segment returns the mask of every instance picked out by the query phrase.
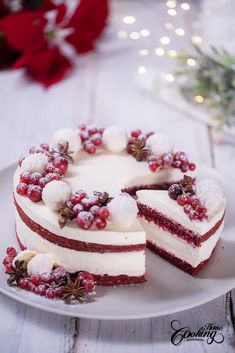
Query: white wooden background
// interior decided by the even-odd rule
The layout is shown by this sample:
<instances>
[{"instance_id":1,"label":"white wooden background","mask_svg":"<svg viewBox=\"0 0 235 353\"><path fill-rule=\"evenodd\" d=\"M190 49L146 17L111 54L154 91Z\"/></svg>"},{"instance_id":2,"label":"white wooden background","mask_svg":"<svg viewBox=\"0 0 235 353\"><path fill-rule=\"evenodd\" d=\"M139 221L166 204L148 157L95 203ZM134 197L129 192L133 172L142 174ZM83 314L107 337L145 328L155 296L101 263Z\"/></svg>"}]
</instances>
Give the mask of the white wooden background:
<instances>
[{"instance_id":1,"label":"white wooden background","mask_svg":"<svg viewBox=\"0 0 235 353\"><path fill-rule=\"evenodd\" d=\"M136 86L133 80L133 73L138 62L135 58L135 48L128 43L124 44L110 42L117 30L115 23L111 28L112 33L106 36L101 44L100 53L91 54L79 59L77 69L67 80L46 91L37 84L26 82L21 71L0 73L0 145L1 153L0 168L4 167L16 160L19 156L19 151L25 152L31 145L48 140L54 131L61 127L75 127L81 121L103 125L119 123L127 128L137 127L167 132L176 144L191 153L192 159L215 167L223 173L235 178L234 164L235 160L234 144L218 145L214 143L211 128L196 121L141 92ZM71 318L44 312L19 303L0 294L0 353L11 353L76 353L111 352L115 353L130 352L186 352L190 350L197 353L206 352L235 352L234 333L234 315L232 304L235 299L235 290L207 304L183 312L163 317L143 320L119 321L102 321ZM197 342L188 342L176 347L170 343L171 330L170 324L173 319L181 320L182 324L196 330L208 322L224 327L225 341L220 345ZM162 10L162 4L155 1L143 2L127 2L112 1L112 22L134 11L145 14L155 9L156 13L156 26Z\"/></svg>"}]
</instances>

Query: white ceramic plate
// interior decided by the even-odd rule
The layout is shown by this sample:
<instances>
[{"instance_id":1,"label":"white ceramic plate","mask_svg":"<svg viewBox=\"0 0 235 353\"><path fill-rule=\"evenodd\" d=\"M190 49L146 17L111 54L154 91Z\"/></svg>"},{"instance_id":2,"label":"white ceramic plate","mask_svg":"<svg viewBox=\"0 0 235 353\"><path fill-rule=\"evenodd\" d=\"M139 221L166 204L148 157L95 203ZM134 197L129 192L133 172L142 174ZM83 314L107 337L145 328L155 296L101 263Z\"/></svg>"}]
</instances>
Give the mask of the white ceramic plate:
<instances>
[{"instance_id":1,"label":"white ceramic plate","mask_svg":"<svg viewBox=\"0 0 235 353\"><path fill-rule=\"evenodd\" d=\"M92 302L79 305L67 305L60 301L49 300L25 291L11 287L6 284L7 277L2 264L0 264L0 291L17 300L32 306L45 310L65 315L97 319L128 319L154 317L168 314L191 308L209 301L225 293L235 287L235 218L233 214L235 207L235 194L233 182L225 178L212 169L201 167L198 176L218 179L223 188L228 201L225 228L216 250L209 263L195 278L183 272L150 251L147 251L147 276L148 280L146 284L123 287L97 287L97 294ZM16 246L14 226L14 214L12 196L12 178L14 166L3 170L0 174L0 221L1 227L0 258L4 259L6 246Z\"/></svg>"}]
</instances>

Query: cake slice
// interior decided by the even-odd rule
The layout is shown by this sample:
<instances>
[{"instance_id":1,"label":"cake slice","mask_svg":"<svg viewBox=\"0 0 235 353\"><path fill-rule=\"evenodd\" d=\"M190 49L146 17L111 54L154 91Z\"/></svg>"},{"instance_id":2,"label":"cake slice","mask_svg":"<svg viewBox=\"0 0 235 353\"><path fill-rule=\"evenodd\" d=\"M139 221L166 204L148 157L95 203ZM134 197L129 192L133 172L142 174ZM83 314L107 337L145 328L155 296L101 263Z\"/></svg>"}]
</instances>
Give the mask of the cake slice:
<instances>
[{"instance_id":1,"label":"cake slice","mask_svg":"<svg viewBox=\"0 0 235 353\"><path fill-rule=\"evenodd\" d=\"M203 180L196 184L192 178L185 176L183 180L178 184L173 184L167 191L159 190L143 190L137 191L139 213L138 215L142 225L146 231L148 247L155 252L179 268L194 276L208 261L218 241L224 225L225 198L221 189L217 182L207 179Z\"/></svg>"}]
</instances>

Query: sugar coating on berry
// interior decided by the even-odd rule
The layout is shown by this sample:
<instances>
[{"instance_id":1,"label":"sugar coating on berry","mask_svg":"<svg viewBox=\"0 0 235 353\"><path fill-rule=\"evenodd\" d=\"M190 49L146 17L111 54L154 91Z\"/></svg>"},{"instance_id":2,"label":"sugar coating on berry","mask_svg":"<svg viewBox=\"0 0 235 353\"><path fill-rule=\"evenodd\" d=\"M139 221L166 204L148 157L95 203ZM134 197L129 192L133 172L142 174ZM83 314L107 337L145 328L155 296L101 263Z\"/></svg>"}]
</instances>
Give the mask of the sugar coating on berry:
<instances>
[{"instance_id":1,"label":"sugar coating on berry","mask_svg":"<svg viewBox=\"0 0 235 353\"><path fill-rule=\"evenodd\" d=\"M136 221L138 210L137 205L135 200L127 194L123 193L115 197L108 203L107 207L109 211L110 215L110 220L113 225L127 228L131 226Z\"/></svg>"},{"instance_id":2,"label":"sugar coating on berry","mask_svg":"<svg viewBox=\"0 0 235 353\"><path fill-rule=\"evenodd\" d=\"M222 188L221 187L215 180L208 179L204 179L196 184L196 194L200 200L202 204L206 207L208 211L211 210L218 208L223 200L224 197Z\"/></svg>"},{"instance_id":3,"label":"sugar coating on berry","mask_svg":"<svg viewBox=\"0 0 235 353\"><path fill-rule=\"evenodd\" d=\"M16 256L13 261L13 266L14 266L16 261L23 261L27 264L30 260L32 260L33 257L37 255L37 252L30 250L24 250L20 252L16 255Z\"/></svg>"},{"instance_id":4,"label":"sugar coating on berry","mask_svg":"<svg viewBox=\"0 0 235 353\"><path fill-rule=\"evenodd\" d=\"M116 153L123 151L127 146L128 140L128 136L125 131L118 126L114 125L109 127L104 130L102 140L104 146L107 150L111 152Z\"/></svg>"},{"instance_id":5,"label":"sugar coating on berry","mask_svg":"<svg viewBox=\"0 0 235 353\"><path fill-rule=\"evenodd\" d=\"M158 133L155 133L148 138L146 142L146 146L150 149L157 158L161 157L164 153L169 153L173 151L173 147L169 140L169 137L166 135Z\"/></svg>"},{"instance_id":6,"label":"sugar coating on berry","mask_svg":"<svg viewBox=\"0 0 235 353\"><path fill-rule=\"evenodd\" d=\"M47 254L38 254L32 258L28 263L27 268L29 275L37 274L41 275L44 274L48 274L52 271L54 263L54 261L51 255Z\"/></svg>"},{"instance_id":7,"label":"sugar coating on berry","mask_svg":"<svg viewBox=\"0 0 235 353\"><path fill-rule=\"evenodd\" d=\"M71 156L74 157L81 148L82 145L80 136L79 135L75 130L69 129L61 129L57 131L54 133L50 146L56 149L58 148L58 144L62 144L62 145L68 142L69 146L69 151L72 151Z\"/></svg>"},{"instance_id":8,"label":"sugar coating on berry","mask_svg":"<svg viewBox=\"0 0 235 353\"><path fill-rule=\"evenodd\" d=\"M22 162L20 167L22 171L35 172L43 173L48 163L48 158L45 154L41 153L35 153L27 156Z\"/></svg>"},{"instance_id":9,"label":"sugar coating on berry","mask_svg":"<svg viewBox=\"0 0 235 353\"><path fill-rule=\"evenodd\" d=\"M45 185L45 186L42 193L42 199L47 207L52 210L56 210L55 211L59 210L62 205L70 198L72 191L70 186L66 183L62 181L58 180L54 180Z\"/></svg>"}]
</instances>

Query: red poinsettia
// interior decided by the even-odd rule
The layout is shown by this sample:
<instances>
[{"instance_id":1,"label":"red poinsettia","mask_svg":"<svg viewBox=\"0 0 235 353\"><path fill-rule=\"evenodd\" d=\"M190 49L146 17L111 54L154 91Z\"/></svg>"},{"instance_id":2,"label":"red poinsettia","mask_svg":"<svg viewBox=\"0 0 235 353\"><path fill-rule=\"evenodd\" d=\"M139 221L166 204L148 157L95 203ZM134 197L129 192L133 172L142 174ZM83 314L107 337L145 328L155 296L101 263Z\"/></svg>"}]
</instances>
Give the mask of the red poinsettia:
<instances>
[{"instance_id":1,"label":"red poinsettia","mask_svg":"<svg viewBox=\"0 0 235 353\"><path fill-rule=\"evenodd\" d=\"M29 75L40 82L47 87L63 79L73 66L69 58L65 56L63 48L67 45L72 45L79 53L94 49L94 41L100 34L106 24L108 12L107 0L81 0L72 15L66 6L66 1L54 4L53 1L45 0L36 11L29 10L27 1L19 12L11 12L4 16L0 20L0 50L2 45L6 54L3 58L9 56L8 51L15 54L15 61L10 59L10 64L15 68L24 67ZM0 68L3 60L0 54Z\"/></svg>"}]
</instances>

